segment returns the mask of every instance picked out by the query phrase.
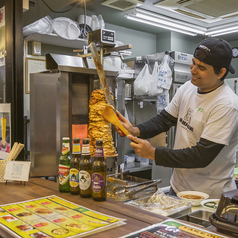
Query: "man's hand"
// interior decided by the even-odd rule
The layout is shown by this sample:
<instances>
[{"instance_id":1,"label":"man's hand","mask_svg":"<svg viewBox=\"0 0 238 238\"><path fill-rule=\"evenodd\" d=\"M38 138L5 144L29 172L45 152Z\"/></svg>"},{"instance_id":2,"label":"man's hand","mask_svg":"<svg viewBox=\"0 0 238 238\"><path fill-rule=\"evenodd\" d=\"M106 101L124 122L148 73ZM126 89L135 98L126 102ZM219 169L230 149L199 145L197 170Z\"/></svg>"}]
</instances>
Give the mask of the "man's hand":
<instances>
[{"instance_id":1,"label":"man's hand","mask_svg":"<svg viewBox=\"0 0 238 238\"><path fill-rule=\"evenodd\" d=\"M139 136L140 134L139 128L135 127L133 127L131 123L118 111L116 111L119 119L124 128L130 133L135 136ZM120 134L120 136L125 136L123 132L117 127L115 125L115 128L118 134Z\"/></svg>"},{"instance_id":2,"label":"man's hand","mask_svg":"<svg viewBox=\"0 0 238 238\"><path fill-rule=\"evenodd\" d=\"M127 138L129 138L131 140L130 145L133 149L137 155L143 158L146 158L154 160L155 158L155 148L146 140L137 138L137 137L130 135L128 135Z\"/></svg>"}]
</instances>

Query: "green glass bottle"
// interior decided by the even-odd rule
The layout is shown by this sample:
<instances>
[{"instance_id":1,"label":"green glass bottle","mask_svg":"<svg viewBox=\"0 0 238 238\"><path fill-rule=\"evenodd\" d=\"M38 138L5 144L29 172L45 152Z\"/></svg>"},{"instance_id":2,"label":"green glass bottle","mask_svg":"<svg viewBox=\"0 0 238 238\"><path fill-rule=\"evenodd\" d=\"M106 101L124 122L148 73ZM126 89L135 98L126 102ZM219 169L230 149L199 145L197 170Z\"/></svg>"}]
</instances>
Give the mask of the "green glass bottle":
<instances>
[{"instance_id":1,"label":"green glass bottle","mask_svg":"<svg viewBox=\"0 0 238 238\"><path fill-rule=\"evenodd\" d=\"M83 139L82 149L82 153L79 165L79 178L80 196L83 197L91 197L92 195L91 179L92 175L92 165L90 153L89 143L89 139L87 138L85 139Z\"/></svg>"},{"instance_id":2,"label":"green glass bottle","mask_svg":"<svg viewBox=\"0 0 238 238\"><path fill-rule=\"evenodd\" d=\"M63 137L62 140L63 141L62 146L62 151L61 155L59 159L59 191L62 192L66 192L64 193L70 192L69 178L70 166L70 158L71 160L70 153L70 142L69 137Z\"/></svg>"},{"instance_id":3,"label":"green glass bottle","mask_svg":"<svg viewBox=\"0 0 238 238\"><path fill-rule=\"evenodd\" d=\"M81 138L74 138L73 141L72 157L70 161L70 178L69 176L70 182L70 193L76 195L80 194L79 193L79 163L81 154L80 139Z\"/></svg>"},{"instance_id":4,"label":"green glass bottle","mask_svg":"<svg viewBox=\"0 0 238 238\"><path fill-rule=\"evenodd\" d=\"M101 139L97 140L96 139L96 144L95 155L93 164L92 169L92 198L96 201L105 201L106 199L107 194L106 189L106 184L107 168L104 157L103 146L103 140Z\"/></svg>"}]
</instances>

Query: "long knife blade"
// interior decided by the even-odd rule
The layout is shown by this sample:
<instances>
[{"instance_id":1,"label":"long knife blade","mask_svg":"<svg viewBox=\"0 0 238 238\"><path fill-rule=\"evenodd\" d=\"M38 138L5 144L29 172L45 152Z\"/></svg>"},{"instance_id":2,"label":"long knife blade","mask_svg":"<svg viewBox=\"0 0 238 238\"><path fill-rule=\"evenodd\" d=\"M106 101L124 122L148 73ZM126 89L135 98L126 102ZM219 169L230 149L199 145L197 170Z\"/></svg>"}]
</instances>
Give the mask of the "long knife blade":
<instances>
[{"instance_id":1,"label":"long knife blade","mask_svg":"<svg viewBox=\"0 0 238 238\"><path fill-rule=\"evenodd\" d=\"M102 85L103 89L106 99L107 103L112 106L115 113L116 113L115 109L115 105L113 100L111 94L106 77L101 63L99 59L98 50L97 52L96 46L94 42L92 42L91 44L90 42L90 47L93 58L97 71L100 81Z\"/></svg>"}]
</instances>

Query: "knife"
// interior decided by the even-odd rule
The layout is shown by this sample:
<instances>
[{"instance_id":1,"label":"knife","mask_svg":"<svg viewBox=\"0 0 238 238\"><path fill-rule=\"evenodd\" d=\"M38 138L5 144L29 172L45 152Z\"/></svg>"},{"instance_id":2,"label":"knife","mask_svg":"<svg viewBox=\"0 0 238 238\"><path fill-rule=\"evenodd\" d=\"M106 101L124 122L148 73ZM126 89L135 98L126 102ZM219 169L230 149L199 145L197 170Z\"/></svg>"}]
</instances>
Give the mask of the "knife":
<instances>
[{"instance_id":1,"label":"knife","mask_svg":"<svg viewBox=\"0 0 238 238\"><path fill-rule=\"evenodd\" d=\"M106 99L107 103L113 107L113 110L116 114L117 115L115 108L115 105L113 100L111 94L107 81L106 76L101 63L99 59L98 50L97 52L96 46L94 42L91 42L90 44L90 48L93 58L96 68L100 81L102 85L103 89Z\"/></svg>"}]
</instances>

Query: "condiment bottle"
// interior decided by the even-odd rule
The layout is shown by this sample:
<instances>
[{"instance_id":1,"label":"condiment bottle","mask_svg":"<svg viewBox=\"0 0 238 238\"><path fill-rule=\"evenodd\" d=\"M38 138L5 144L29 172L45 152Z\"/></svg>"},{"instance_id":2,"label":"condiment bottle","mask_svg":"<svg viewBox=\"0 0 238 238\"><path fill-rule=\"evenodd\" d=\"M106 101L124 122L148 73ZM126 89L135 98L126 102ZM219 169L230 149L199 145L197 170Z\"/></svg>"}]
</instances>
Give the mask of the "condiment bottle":
<instances>
[{"instance_id":1,"label":"condiment bottle","mask_svg":"<svg viewBox=\"0 0 238 238\"><path fill-rule=\"evenodd\" d=\"M78 138L74 138L73 140L73 144L72 157L70 163L70 193L76 195L80 194L79 193L79 164L81 153L80 143L80 139Z\"/></svg>"},{"instance_id":2,"label":"condiment bottle","mask_svg":"<svg viewBox=\"0 0 238 238\"><path fill-rule=\"evenodd\" d=\"M64 193L70 192L69 178L70 164L70 158L71 160L70 153L70 146L69 137L63 137L62 140L62 151L61 155L59 159L59 191L62 192L66 192Z\"/></svg>"},{"instance_id":3,"label":"condiment bottle","mask_svg":"<svg viewBox=\"0 0 238 238\"><path fill-rule=\"evenodd\" d=\"M96 201L105 201L106 199L107 194L106 191L106 182L107 168L104 157L103 146L103 141L102 139L98 139L97 141L96 139L96 144L95 155L92 170L92 198Z\"/></svg>"},{"instance_id":4,"label":"condiment bottle","mask_svg":"<svg viewBox=\"0 0 238 238\"><path fill-rule=\"evenodd\" d=\"M85 139L83 139L82 148L82 153L79 165L79 178L80 196L85 198L87 197L91 197L92 195L92 188L91 184L92 178L92 163L90 153L89 143L89 139L87 138Z\"/></svg>"}]
</instances>

